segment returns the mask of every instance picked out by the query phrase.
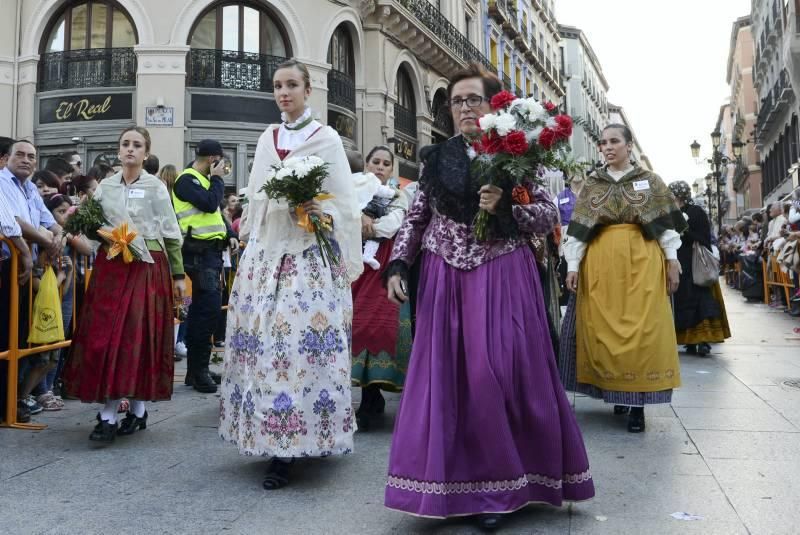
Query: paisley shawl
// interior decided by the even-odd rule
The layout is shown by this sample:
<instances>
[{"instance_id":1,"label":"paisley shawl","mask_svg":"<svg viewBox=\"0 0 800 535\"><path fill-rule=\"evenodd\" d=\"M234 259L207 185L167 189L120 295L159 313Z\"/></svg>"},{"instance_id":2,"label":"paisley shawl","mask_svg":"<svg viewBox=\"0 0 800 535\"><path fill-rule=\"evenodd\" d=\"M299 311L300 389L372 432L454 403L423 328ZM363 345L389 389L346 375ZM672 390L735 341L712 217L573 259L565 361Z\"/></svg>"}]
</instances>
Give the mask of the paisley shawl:
<instances>
[{"instance_id":1,"label":"paisley shawl","mask_svg":"<svg viewBox=\"0 0 800 535\"><path fill-rule=\"evenodd\" d=\"M617 182L603 169L598 169L589 176L577 200L567 232L568 235L588 243L603 226L618 224L638 224L647 239L656 239L667 230L674 230L681 234L687 227L686 221L676 203L673 194L659 176L649 171L636 167ZM647 180L647 188L642 187Z\"/></svg>"}]
</instances>

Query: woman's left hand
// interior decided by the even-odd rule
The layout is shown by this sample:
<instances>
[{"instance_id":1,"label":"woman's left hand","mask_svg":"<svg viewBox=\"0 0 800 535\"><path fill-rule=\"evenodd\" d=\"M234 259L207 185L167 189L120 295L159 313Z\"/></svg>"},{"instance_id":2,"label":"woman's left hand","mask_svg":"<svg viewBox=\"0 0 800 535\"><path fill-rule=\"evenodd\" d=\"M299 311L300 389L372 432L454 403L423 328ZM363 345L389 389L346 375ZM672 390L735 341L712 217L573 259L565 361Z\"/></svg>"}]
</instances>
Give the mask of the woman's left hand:
<instances>
[{"instance_id":1,"label":"woman's left hand","mask_svg":"<svg viewBox=\"0 0 800 535\"><path fill-rule=\"evenodd\" d=\"M302 207L306 213L310 216L315 216L322 219L324 214L323 215L322 207L319 201L315 200L311 200L303 204Z\"/></svg>"},{"instance_id":2,"label":"woman's left hand","mask_svg":"<svg viewBox=\"0 0 800 535\"><path fill-rule=\"evenodd\" d=\"M678 260L669 260L668 263L668 274L667 272L668 290L669 294L672 294L676 292L679 286L680 282L681 267Z\"/></svg>"},{"instance_id":3,"label":"woman's left hand","mask_svg":"<svg viewBox=\"0 0 800 535\"><path fill-rule=\"evenodd\" d=\"M479 207L484 210L493 215L496 213L497 207L502 197L503 191L501 188L491 185L485 185L479 189L480 196Z\"/></svg>"}]
</instances>

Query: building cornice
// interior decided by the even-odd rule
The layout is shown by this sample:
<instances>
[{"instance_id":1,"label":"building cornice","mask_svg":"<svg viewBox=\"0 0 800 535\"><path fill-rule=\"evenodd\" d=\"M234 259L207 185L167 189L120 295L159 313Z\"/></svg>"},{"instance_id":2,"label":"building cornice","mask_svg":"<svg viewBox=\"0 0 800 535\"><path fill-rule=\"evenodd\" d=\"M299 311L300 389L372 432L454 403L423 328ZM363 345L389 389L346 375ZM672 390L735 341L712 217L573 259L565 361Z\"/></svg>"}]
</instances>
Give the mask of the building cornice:
<instances>
[{"instance_id":1,"label":"building cornice","mask_svg":"<svg viewBox=\"0 0 800 535\"><path fill-rule=\"evenodd\" d=\"M562 38L578 40L581 44L595 69L596 74L600 79L606 91L609 89L609 83L605 77L601 66L599 60L587 38L585 32L578 28L559 24L558 28Z\"/></svg>"},{"instance_id":2,"label":"building cornice","mask_svg":"<svg viewBox=\"0 0 800 535\"><path fill-rule=\"evenodd\" d=\"M738 37L740 31L747 28L751 25L751 18L749 14L745 16L741 17L734 22L732 26L730 41L729 53L727 65L727 71L726 80L730 85L732 71L733 61L736 49L736 44Z\"/></svg>"}]
</instances>

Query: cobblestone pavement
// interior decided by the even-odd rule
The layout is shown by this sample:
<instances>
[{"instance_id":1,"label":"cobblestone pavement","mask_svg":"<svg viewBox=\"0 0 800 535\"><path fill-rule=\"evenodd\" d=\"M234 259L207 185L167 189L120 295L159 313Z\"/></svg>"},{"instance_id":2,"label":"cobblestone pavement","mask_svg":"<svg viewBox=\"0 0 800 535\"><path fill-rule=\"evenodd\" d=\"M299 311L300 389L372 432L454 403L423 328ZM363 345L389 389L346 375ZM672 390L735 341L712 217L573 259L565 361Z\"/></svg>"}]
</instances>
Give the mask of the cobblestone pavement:
<instances>
[{"instance_id":1,"label":"cobblestone pavement","mask_svg":"<svg viewBox=\"0 0 800 535\"><path fill-rule=\"evenodd\" d=\"M182 384L183 363L179 364L173 401L150 405L148 430L118 440L111 448L93 448L87 440L98 407L70 401L64 411L35 416L49 427L41 432L0 429L0 533L148 533L246 533L251 534L370 533L475 533L469 518L442 522L412 517L384 509L382 501L392 419L399 397L390 397L384 429L358 435L354 455L300 463L292 486L275 493L260 488L265 460L241 457L216 436L218 398L197 393ZM647 409L648 432L637 436L625 432L625 421L599 402L578 396L574 401L589 452L597 489L595 500L560 509L537 505L511 516L503 527L505 533L643 534L678 533L727 534L794 534L800 532L800 461L800 388L800 340L792 331L800 322L763 305L745 304L740 295L730 291L725 294L734 338L714 349L711 358L682 355L683 387L675 393L673 405ZM688 513L701 519L677 520L672 513Z\"/></svg>"}]
</instances>

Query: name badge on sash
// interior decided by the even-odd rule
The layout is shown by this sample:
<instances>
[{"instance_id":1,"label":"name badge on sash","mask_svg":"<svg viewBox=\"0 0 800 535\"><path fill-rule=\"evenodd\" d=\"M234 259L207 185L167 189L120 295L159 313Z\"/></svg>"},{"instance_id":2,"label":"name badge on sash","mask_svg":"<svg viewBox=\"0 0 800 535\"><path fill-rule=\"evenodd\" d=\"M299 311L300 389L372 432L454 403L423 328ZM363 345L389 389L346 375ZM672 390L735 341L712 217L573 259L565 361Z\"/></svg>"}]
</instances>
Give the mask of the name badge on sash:
<instances>
[{"instance_id":1,"label":"name badge on sash","mask_svg":"<svg viewBox=\"0 0 800 535\"><path fill-rule=\"evenodd\" d=\"M569 198L563 198L559 200L559 203L560 205L567 204L571 201L570 200Z\"/></svg>"},{"instance_id":2,"label":"name badge on sash","mask_svg":"<svg viewBox=\"0 0 800 535\"><path fill-rule=\"evenodd\" d=\"M649 181L647 180L640 180L642 181L637 181L633 183L634 191L642 191L649 190L650 188Z\"/></svg>"},{"instance_id":3,"label":"name badge on sash","mask_svg":"<svg viewBox=\"0 0 800 535\"><path fill-rule=\"evenodd\" d=\"M143 189L130 189L128 192L128 198L131 199L144 199L145 197L145 190Z\"/></svg>"}]
</instances>

